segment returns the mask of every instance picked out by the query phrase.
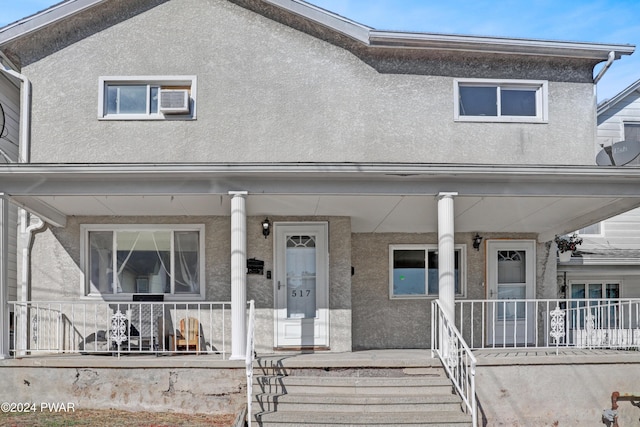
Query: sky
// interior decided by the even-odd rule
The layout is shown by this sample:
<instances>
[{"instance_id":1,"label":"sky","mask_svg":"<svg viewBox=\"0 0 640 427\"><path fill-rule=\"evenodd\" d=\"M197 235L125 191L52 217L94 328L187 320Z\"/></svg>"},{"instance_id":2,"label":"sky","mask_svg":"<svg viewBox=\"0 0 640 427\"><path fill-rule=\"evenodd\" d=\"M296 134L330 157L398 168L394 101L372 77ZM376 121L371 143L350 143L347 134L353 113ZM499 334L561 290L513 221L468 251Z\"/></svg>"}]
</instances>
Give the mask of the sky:
<instances>
[{"instance_id":1,"label":"sky","mask_svg":"<svg viewBox=\"0 0 640 427\"><path fill-rule=\"evenodd\" d=\"M484 36L491 36L613 44L632 44L640 48L640 0L476 0L472 1L450 0L307 0L311 3L365 25L380 30L387 30ZM597 85L598 103L612 97L640 79L640 51L630 56L624 56L614 63ZM56 4L60 0L0 0L0 27ZM601 64L595 68L594 75L601 69Z\"/></svg>"}]
</instances>

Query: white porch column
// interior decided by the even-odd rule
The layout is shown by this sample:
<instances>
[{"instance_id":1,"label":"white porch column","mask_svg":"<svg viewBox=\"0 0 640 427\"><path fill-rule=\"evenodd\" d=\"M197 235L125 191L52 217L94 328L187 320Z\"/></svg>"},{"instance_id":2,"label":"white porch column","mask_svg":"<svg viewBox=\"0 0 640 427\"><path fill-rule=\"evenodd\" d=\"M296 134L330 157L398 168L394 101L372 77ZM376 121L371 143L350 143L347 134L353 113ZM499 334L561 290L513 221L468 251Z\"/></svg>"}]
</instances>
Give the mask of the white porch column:
<instances>
[{"instance_id":1,"label":"white porch column","mask_svg":"<svg viewBox=\"0 0 640 427\"><path fill-rule=\"evenodd\" d=\"M0 194L0 358L4 359L9 357L9 308L7 304L8 300L8 270L9 250L8 245L9 241L8 237L9 233L9 201Z\"/></svg>"},{"instance_id":2,"label":"white porch column","mask_svg":"<svg viewBox=\"0 0 640 427\"><path fill-rule=\"evenodd\" d=\"M455 259L454 236L454 197L459 193L451 192L443 192L438 194L438 257L439 287L439 298L443 311L452 321L455 315Z\"/></svg>"},{"instance_id":3,"label":"white porch column","mask_svg":"<svg viewBox=\"0 0 640 427\"><path fill-rule=\"evenodd\" d=\"M232 332L231 337L231 360L237 360L244 359L246 355L246 308L247 304L246 291L246 258L247 254L246 249L247 244L246 229L246 198L248 193L245 191L230 191L231 199L231 328Z\"/></svg>"}]
</instances>

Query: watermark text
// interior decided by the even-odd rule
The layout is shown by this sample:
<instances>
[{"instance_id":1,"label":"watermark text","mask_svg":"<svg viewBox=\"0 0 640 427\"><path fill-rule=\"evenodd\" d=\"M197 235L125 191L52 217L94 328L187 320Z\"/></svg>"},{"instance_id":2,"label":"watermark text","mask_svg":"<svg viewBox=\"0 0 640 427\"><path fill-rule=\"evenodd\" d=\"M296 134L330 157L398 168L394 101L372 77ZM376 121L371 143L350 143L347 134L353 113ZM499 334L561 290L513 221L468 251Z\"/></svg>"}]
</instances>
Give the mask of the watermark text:
<instances>
[{"instance_id":1,"label":"watermark text","mask_svg":"<svg viewBox=\"0 0 640 427\"><path fill-rule=\"evenodd\" d=\"M0 411L4 413L17 413L40 412L48 412L52 413L65 412L75 412L75 403L67 402L42 402L38 403L30 402L2 402L0 405Z\"/></svg>"}]
</instances>

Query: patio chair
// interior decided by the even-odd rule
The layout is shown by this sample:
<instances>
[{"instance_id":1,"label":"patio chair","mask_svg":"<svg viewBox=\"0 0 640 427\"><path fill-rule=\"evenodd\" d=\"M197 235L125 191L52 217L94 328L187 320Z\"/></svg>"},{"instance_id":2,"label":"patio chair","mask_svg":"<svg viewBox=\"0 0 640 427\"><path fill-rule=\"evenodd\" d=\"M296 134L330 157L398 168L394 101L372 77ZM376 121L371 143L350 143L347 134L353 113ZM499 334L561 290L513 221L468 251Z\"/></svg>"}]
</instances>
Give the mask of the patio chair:
<instances>
[{"instance_id":1,"label":"patio chair","mask_svg":"<svg viewBox=\"0 0 640 427\"><path fill-rule=\"evenodd\" d=\"M174 341L171 346L172 349L179 350L184 349L188 351L192 348L198 353L200 350L200 327L197 319L191 317L187 318L180 319L179 329L176 333L176 337L170 336Z\"/></svg>"}]
</instances>

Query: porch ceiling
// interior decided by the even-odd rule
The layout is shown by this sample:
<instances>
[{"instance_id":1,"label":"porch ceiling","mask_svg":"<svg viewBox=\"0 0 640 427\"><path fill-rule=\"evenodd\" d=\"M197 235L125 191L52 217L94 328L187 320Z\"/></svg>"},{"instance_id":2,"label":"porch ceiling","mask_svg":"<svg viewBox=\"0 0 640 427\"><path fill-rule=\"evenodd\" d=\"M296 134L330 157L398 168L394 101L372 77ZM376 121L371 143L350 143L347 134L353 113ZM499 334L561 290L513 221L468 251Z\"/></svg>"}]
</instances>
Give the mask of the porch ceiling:
<instances>
[{"instance_id":1,"label":"porch ceiling","mask_svg":"<svg viewBox=\"0 0 640 427\"><path fill-rule=\"evenodd\" d=\"M247 199L247 213L251 216L350 216L353 232L437 232L437 201L435 196L339 195L322 196L314 195L271 195L251 194ZM455 200L455 226L457 232L523 232L540 233L553 229L553 226L577 215L587 215L594 210L616 202L616 198L605 199L546 197L482 197L458 196ZM31 206L36 201L66 216L199 216L218 215L225 216L230 214L230 197L226 195L146 195L134 196L120 195L98 196L60 196L14 197L15 201L25 206Z\"/></svg>"},{"instance_id":2,"label":"porch ceiling","mask_svg":"<svg viewBox=\"0 0 640 427\"><path fill-rule=\"evenodd\" d=\"M253 165L14 165L0 168L0 191L8 195L13 202L43 217L54 225L64 225L67 216L189 216L230 215L230 191L248 190L247 211L250 216L349 216L353 232L437 232L437 193L442 192L459 192L454 198L456 232L506 232L537 233L540 241L551 240L555 234L574 230L636 207L640 205L640 168L505 167L442 165L411 165L297 164Z\"/></svg>"}]
</instances>

